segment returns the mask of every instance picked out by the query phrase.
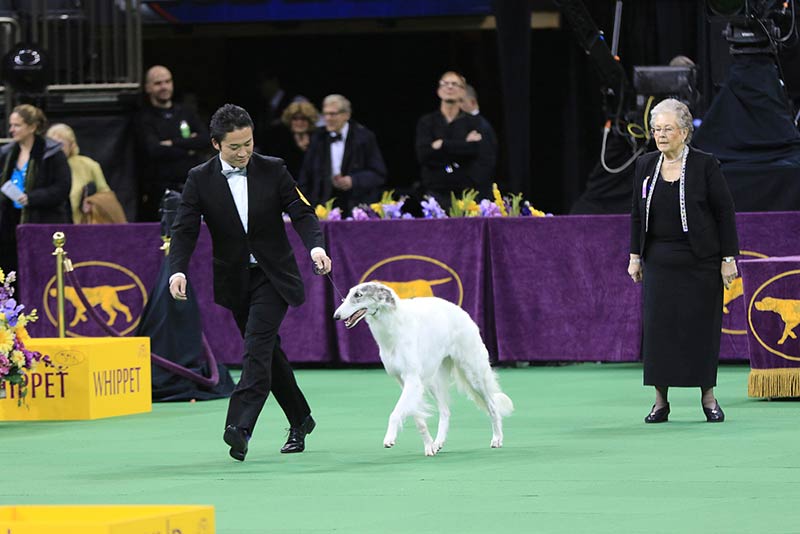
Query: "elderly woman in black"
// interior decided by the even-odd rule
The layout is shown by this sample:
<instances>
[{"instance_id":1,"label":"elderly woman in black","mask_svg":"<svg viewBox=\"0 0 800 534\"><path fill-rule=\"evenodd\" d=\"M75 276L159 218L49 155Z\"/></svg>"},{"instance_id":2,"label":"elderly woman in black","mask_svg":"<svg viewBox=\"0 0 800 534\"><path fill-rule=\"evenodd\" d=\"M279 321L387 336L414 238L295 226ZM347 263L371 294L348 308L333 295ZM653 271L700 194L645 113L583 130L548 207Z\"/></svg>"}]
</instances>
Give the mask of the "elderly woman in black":
<instances>
[{"instance_id":1,"label":"elderly woman in black","mask_svg":"<svg viewBox=\"0 0 800 534\"><path fill-rule=\"evenodd\" d=\"M633 193L630 255L628 273L635 282L643 282L643 340L644 384L655 386L655 403L645 419L646 423L667 422L669 413L668 390L670 386L700 388L702 407L708 422L723 422L725 416L714 395L719 354L724 286L728 287L738 274L734 256L739 253L733 201L717 161L713 156L688 146L693 130L692 117L686 105L674 99L667 99L655 106L651 113L651 130L658 150L641 156L636 162Z\"/></svg>"},{"instance_id":2,"label":"elderly woman in black","mask_svg":"<svg viewBox=\"0 0 800 534\"><path fill-rule=\"evenodd\" d=\"M0 196L0 263L5 270L17 270L17 259L15 230L18 223L64 223L71 222L69 203L71 175L67 161L60 144L42 137L46 124L46 119L43 112L35 106L24 104L15 107L8 118L9 134L14 141L0 148L0 185L11 181L22 194L14 200L5 195Z\"/></svg>"}]
</instances>

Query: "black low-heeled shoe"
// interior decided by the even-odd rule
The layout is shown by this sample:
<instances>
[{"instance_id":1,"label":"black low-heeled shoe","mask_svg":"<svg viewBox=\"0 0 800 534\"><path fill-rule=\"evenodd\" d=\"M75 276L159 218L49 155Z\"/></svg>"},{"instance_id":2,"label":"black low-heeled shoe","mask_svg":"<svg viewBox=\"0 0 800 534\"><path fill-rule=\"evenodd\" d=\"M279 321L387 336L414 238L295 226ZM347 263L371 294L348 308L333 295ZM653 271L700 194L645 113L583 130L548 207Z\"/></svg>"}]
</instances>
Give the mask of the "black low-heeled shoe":
<instances>
[{"instance_id":1,"label":"black low-heeled shoe","mask_svg":"<svg viewBox=\"0 0 800 534\"><path fill-rule=\"evenodd\" d=\"M670 407L668 402L665 406L657 410L655 408L654 404L649 414L644 419L645 423L660 423L668 421L668 416L670 412Z\"/></svg>"},{"instance_id":2,"label":"black low-heeled shoe","mask_svg":"<svg viewBox=\"0 0 800 534\"><path fill-rule=\"evenodd\" d=\"M725 414L717 402L715 400L715 407L710 409L703 406L703 410L705 414L707 421L711 423L724 422L725 418Z\"/></svg>"}]
</instances>

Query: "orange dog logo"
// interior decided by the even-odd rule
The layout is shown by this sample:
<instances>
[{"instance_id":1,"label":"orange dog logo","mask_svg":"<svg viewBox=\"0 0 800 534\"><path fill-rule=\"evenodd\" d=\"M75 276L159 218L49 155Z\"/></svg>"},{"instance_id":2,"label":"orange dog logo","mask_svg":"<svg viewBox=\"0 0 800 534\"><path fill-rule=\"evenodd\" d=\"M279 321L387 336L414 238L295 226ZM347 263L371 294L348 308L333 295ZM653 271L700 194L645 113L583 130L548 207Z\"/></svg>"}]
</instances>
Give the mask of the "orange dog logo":
<instances>
[{"instance_id":1,"label":"orange dog logo","mask_svg":"<svg viewBox=\"0 0 800 534\"><path fill-rule=\"evenodd\" d=\"M800 322L800 300L781 299L772 297L766 297L755 303L755 308L760 311L768 311L773 312L779 315L784 324L783 336L776 342L780 345L784 344L785 340L789 337L793 339L797 339L797 335L792 331Z\"/></svg>"},{"instance_id":2,"label":"orange dog logo","mask_svg":"<svg viewBox=\"0 0 800 534\"><path fill-rule=\"evenodd\" d=\"M129 307L123 304L119 298L118 292L128 290L137 286L134 284L120 286L108 286L86 287L82 289L86 299L93 308L99 305L100 307L109 317L105 324L112 327L116 321L119 312L124 313L126 320L130 323L133 319ZM71 303L75 310L74 316L69 326L73 327L80 322L87 322L86 310L87 310L79 298L75 289L71 286L64 286L65 299ZM56 288L51 288L48 294L52 297L56 297L57 293Z\"/></svg>"},{"instance_id":3,"label":"orange dog logo","mask_svg":"<svg viewBox=\"0 0 800 534\"><path fill-rule=\"evenodd\" d=\"M433 286L444 284L451 281L452 277L442 279L430 280L419 279L410 281L402 282L375 281L391 287L401 299L405 299L417 297L434 297Z\"/></svg>"}]
</instances>

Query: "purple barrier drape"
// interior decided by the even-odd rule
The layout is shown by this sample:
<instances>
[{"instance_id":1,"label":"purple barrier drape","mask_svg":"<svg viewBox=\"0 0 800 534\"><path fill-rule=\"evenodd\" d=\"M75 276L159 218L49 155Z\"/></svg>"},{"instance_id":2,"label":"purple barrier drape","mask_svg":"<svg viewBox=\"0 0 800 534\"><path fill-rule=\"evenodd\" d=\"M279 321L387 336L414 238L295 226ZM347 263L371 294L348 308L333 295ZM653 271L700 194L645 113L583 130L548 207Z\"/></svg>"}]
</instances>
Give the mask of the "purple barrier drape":
<instances>
[{"instance_id":1,"label":"purple barrier drape","mask_svg":"<svg viewBox=\"0 0 800 534\"><path fill-rule=\"evenodd\" d=\"M134 332L164 256L160 249L160 225L153 223L118 225L23 225L18 227L20 273L18 286L20 301L39 310L40 319L29 328L34 337L57 337L56 301L54 290L55 258L49 254L53 251L52 236L55 231L63 231L67 238L65 248L75 268L75 274L98 313L116 330L128 335ZM280 332L284 350L295 361L328 361L331 356L329 349L330 336L325 316L316 311L325 308L326 288L323 280L314 276L305 249L296 233L289 229L288 234L293 247L303 255L298 255L298 261L307 289L307 303L299 309L290 308ZM243 344L237 327L229 311L213 303L211 243L207 230L203 227L190 264L189 283L193 285L200 307L203 327L216 358L223 363L241 363ZM68 336L102 336L106 334L91 320L67 285L65 306ZM315 332L310 336L302 332Z\"/></svg>"},{"instance_id":2,"label":"purple barrier drape","mask_svg":"<svg viewBox=\"0 0 800 534\"><path fill-rule=\"evenodd\" d=\"M363 281L379 280L390 284L402 296L438 296L459 304L474 318L480 329L491 354L494 346L493 330L487 328L485 303L490 301L484 297L484 275L486 231L485 219L445 219L436 221L412 220L346 221L326 224L328 246L334 263L333 281L345 295L349 288ZM349 331L341 323L337 323L335 332L340 361L360 363L379 361L377 345L371 337L365 323Z\"/></svg>"},{"instance_id":3,"label":"purple barrier drape","mask_svg":"<svg viewBox=\"0 0 800 534\"><path fill-rule=\"evenodd\" d=\"M500 361L525 360L635 361L639 359L640 330L640 286L631 283L626 273L629 238L629 216L570 216L532 219L491 219L489 225L489 254L492 265L492 283L498 352ZM737 213L737 228L740 240L741 259L800 253L800 241L793 236L800 235L800 212ZM725 295L720 359L731 360L748 359L747 326L741 279Z\"/></svg>"},{"instance_id":4,"label":"purple barrier drape","mask_svg":"<svg viewBox=\"0 0 800 534\"><path fill-rule=\"evenodd\" d=\"M323 229L333 265L332 279L343 293L364 279L390 282L401 295L434 295L459 303L477 321L492 357L504 361L635 361L639 359L640 325L640 287L630 282L626 272L629 236L629 218L623 215L532 218L483 218L424 220L323 222ZM109 317L116 330L132 333L163 257L157 224L87 226L23 225L18 228L20 265L19 288L22 303L40 310L41 319L30 328L34 336L55 336L55 298L50 296L54 274L52 235L55 230L67 231L67 249L84 288L94 288L95 307L102 317ZM294 230L287 230L306 286L307 300L303 306L289 310L280 332L287 355L294 362L378 363L377 348L364 324L349 332L331 319L339 298L327 278L313 275L309 257ZM212 303L210 238L204 229L192 260L190 278L198 297L205 330L216 356L225 363L241 363L242 343L229 312ZM737 222L743 259L800 254L800 212L738 213ZM741 279L725 295L721 359L748 359L747 322ZM68 301L67 308L68 331L80 335L103 335L99 329Z\"/></svg>"},{"instance_id":5,"label":"purple barrier drape","mask_svg":"<svg viewBox=\"0 0 800 534\"><path fill-rule=\"evenodd\" d=\"M748 324L748 338L751 370L749 378L748 393L755 397L800 397L800 314L800 256L779 257L741 261L740 268L744 284L744 299Z\"/></svg>"},{"instance_id":6,"label":"purple barrier drape","mask_svg":"<svg viewBox=\"0 0 800 534\"><path fill-rule=\"evenodd\" d=\"M494 218L489 221L489 249L497 341L500 360L563 360L630 361L638 359L641 327L639 291L627 276L629 222L627 218L616 216L572 216L529 219L508 219Z\"/></svg>"}]
</instances>

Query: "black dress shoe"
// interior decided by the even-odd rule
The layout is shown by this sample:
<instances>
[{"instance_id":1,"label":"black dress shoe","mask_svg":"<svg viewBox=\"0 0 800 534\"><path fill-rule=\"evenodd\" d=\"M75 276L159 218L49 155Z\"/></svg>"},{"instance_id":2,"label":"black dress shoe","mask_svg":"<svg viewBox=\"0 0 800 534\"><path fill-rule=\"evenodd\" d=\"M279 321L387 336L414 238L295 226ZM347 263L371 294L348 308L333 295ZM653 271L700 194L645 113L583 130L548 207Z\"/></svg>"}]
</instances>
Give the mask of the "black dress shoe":
<instances>
[{"instance_id":1,"label":"black dress shoe","mask_svg":"<svg viewBox=\"0 0 800 534\"><path fill-rule=\"evenodd\" d=\"M719 422L723 422L725 418L725 415L718 403L715 400L715 407L710 409L703 406L703 410L706 416L708 422L714 423Z\"/></svg>"},{"instance_id":2,"label":"black dress shoe","mask_svg":"<svg viewBox=\"0 0 800 534\"><path fill-rule=\"evenodd\" d=\"M224 442L230 446L230 456L239 461L244 461L246 455L248 450L248 445L249 435L245 430L233 425L227 425L223 436Z\"/></svg>"},{"instance_id":3,"label":"black dress shoe","mask_svg":"<svg viewBox=\"0 0 800 534\"><path fill-rule=\"evenodd\" d=\"M309 414L300 426L290 428L287 441L280 451L282 453L294 453L303 452L305 448L304 439L306 435L311 433L317 424Z\"/></svg>"},{"instance_id":4,"label":"black dress shoe","mask_svg":"<svg viewBox=\"0 0 800 534\"><path fill-rule=\"evenodd\" d=\"M658 423L667 422L670 411L669 402L665 406L657 410L655 409L655 405L651 408L651 412L644 419L645 423Z\"/></svg>"}]
</instances>

